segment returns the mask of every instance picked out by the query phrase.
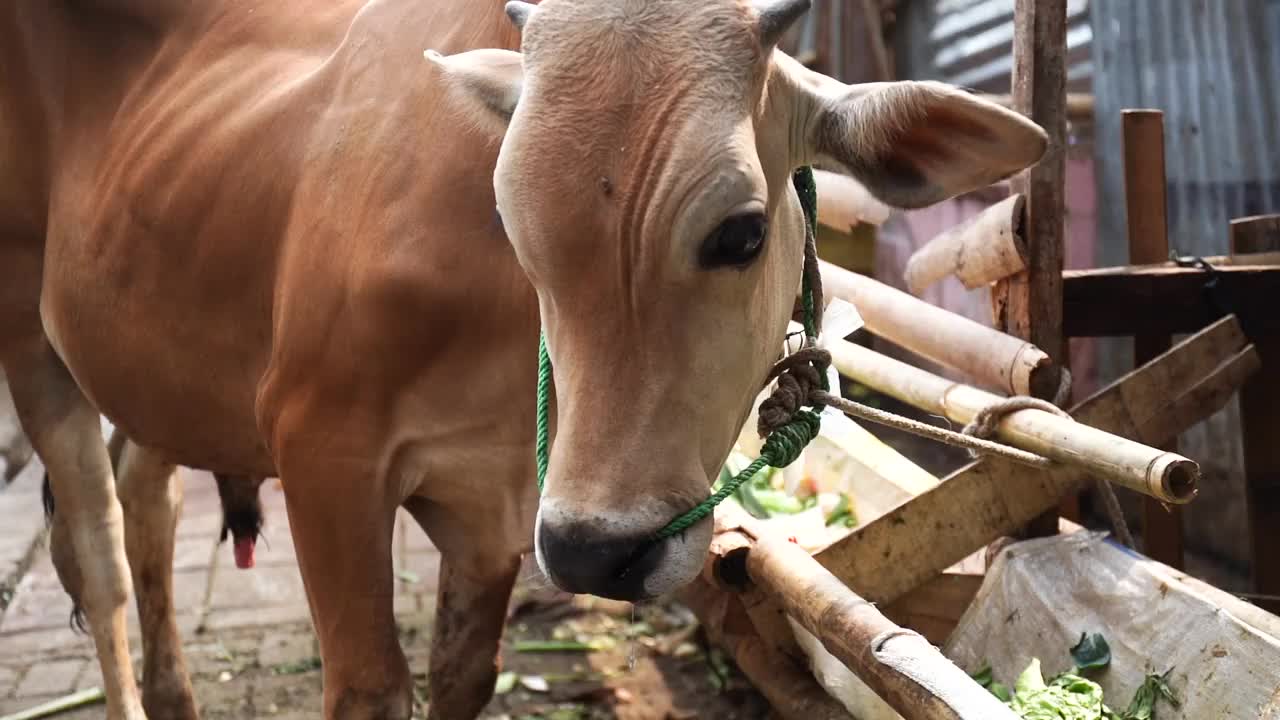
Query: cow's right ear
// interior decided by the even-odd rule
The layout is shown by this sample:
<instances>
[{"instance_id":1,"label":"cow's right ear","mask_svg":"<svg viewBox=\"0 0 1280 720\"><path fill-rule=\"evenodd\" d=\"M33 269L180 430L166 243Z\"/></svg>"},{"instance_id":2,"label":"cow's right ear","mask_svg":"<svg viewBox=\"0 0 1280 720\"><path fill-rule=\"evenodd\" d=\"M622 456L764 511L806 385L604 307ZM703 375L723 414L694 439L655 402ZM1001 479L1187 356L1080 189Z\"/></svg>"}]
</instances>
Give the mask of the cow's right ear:
<instances>
[{"instance_id":1,"label":"cow's right ear","mask_svg":"<svg viewBox=\"0 0 1280 720\"><path fill-rule=\"evenodd\" d=\"M443 73L449 86L460 94L469 104L469 115L482 125L504 134L520 98L523 82L522 54L514 51L494 49L481 49L446 56L429 49L423 55Z\"/></svg>"}]
</instances>

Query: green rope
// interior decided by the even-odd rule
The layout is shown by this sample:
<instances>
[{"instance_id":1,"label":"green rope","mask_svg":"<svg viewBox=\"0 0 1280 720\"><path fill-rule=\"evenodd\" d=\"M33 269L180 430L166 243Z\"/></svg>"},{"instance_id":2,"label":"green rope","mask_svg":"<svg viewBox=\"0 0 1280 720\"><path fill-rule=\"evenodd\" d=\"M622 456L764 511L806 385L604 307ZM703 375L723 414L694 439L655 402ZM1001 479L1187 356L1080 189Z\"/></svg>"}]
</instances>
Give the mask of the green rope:
<instances>
[{"instance_id":1,"label":"green rope","mask_svg":"<svg viewBox=\"0 0 1280 720\"><path fill-rule=\"evenodd\" d=\"M540 494L543 490L549 461L549 403L552 379L552 369L544 335L540 334L539 347L539 359L537 389L536 437L535 453L537 466L537 486Z\"/></svg>"},{"instance_id":2,"label":"green rope","mask_svg":"<svg viewBox=\"0 0 1280 720\"><path fill-rule=\"evenodd\" d=\"M786 424L771 432L764 442L760 456L741 472L723 484L720 489L695 507L676 518L655 535L654 540L658 541L681 533L712 514L715 507L767 466L783 468L794 462L819 432L821 407L815 411L801 410ZM552 388L552 367L544 336L540 336L537 394L536 441L535 448L538 486L540 493L544 487L549 458L549 407ZM793 179L805 216L807 252L812 252L817 220L817 192L811 168L805 167L794 172ZM817 310L807 262L807 269L802 276L802 303L804 332L809 343L817 341ZM824 371L820 376L823 390L830 390L827 375Z\"/></svg>"}]
</instances>

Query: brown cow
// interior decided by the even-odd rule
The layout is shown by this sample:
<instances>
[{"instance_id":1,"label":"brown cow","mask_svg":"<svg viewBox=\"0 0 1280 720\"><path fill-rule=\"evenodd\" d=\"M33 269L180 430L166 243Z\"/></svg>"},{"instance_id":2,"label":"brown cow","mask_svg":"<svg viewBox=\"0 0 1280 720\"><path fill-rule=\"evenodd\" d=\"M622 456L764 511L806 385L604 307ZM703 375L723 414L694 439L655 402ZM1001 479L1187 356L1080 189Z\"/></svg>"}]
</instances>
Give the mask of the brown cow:
<instances>
[{"instance_id":1,"label":"brown cow","mask_svg":"<svg viewBox=\"0 0 1280 720\"><path fill-rule=\"evenodd\" d=\"M408 507L443 553L431 672L432 717L473 718L491 695L502 619L521 554L533 543L547 576L566 589L634 600L668 592L694 575L708 546L709 523L657 545L623 568L648 535L705 495L778 348L797 286L804 230L790 171L815 161L846 170L891 205L917 207L990 183L1035 162L1045 148L1045 134L1021 117L937 83L902 83L849 87L808 71L772 48L778 36L808 5L802 0L549 0L537 9L515 3L511 15L524 25L524 51L498 0L336 0L327 3L160 0L12 0L0 13L0 352L24 426L48 468L83 577L82 597L103 670L111 719L143 716L127 654L124 607L130 587L110 460L97 428L98 409L156 458L235 475L280 476L324 662L326 718L408 718L412 681L394 627L391 540L395 509ZM559 427L540 512L533 483L534 363L540 317L555 366ZM183 706L151 708L156 717L189 717Z\"/></svg>"}]
</instances>

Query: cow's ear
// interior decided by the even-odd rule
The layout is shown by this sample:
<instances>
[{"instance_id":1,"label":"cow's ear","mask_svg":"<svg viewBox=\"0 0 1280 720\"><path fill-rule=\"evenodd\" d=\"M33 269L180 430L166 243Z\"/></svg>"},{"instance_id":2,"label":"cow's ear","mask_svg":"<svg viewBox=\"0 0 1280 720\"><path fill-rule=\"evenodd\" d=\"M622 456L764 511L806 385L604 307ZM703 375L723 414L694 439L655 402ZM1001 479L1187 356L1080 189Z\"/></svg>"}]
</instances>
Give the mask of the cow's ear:
<instances>
[{"instance_id":1,"label":"cow's ear","mask_svg":"<svg viewBox=\"0 0 1280 720\"><path fill-rule=\"evenodd\" d=\"M841 169L862 182L878 199L899 208L919 208L995 183L1038 162L1047 149L1047 134L1037 125L1021 115L955 87L935 82L901 82L846 85L808 70L796 62L777 53L774 65L786 79L792 102L792 112L800 112L807 130L800 156Z\"/></svg>"},{"instance_id":2,"label":"cow's ear","mask_svg":"<svg viewBox=\"0 0 1280 720\"><path fill-rule=\"evenodd\" d=\"M468 114L480 124L503 134L509 124L521 94L523 82L522 54L514 51L494 49L482 49L446 56L431 50L424 52L425 58L442 72L450 88L465 99Z\"/></svg>"}]
</instances>

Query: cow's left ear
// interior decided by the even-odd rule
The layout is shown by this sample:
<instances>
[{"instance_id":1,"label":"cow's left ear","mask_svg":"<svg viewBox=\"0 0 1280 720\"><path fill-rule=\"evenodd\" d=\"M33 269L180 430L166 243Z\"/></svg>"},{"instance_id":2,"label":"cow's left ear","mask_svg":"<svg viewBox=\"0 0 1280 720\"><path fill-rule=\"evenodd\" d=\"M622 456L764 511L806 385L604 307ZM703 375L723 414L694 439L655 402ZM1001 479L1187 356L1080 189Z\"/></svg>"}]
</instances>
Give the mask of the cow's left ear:
<instances>
[{"instance_id":1,"label":"cow's left ear","mask_svg":"<svg viewBox=\"0 0 1280 720\"><path fill-rule=\"evenodd\" d=\"M494 49L482 49L446 56L432 50L425 51L424 56L443 73L449 86L460 94L469 103L470 115L483 126L493 129L500 135L505 133L521 94L523 82L522 54L514 51Z\"/></svg>"},{"instance_id":2,"label":"cow's left ear","mask_svg":"<svg viewBox=\"0 0 1280 720\"><path fill-rule=\"evenodd\" d=\"M1047 133L1023 116L952 86L934 82L899 82L846 85L808 69L781 53L774 53L774 69L792 109L805 128L804 147L798 149L803 162L818 161L855 177L881 201L898 208L919 208L995 183L1038 162L1047 150Z\"/></svg>"}]
</instances>

